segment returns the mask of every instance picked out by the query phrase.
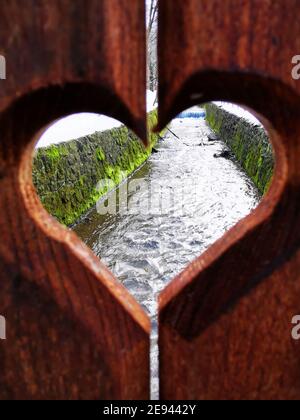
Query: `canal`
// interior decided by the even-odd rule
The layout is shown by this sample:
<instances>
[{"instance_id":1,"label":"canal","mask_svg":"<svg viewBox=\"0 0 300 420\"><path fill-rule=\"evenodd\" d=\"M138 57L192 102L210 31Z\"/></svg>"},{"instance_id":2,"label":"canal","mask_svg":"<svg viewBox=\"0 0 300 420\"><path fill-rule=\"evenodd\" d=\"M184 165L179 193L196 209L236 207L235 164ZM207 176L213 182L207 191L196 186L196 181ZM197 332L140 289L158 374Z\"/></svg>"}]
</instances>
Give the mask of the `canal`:
<instances>
[{"instance_id":1,"label":"canal","mask_svg":"<svg viewBox=\"0 0 300 420\"><path fill-rule=\"evenodd\" d=\"M152 362L152 398L157 400L158 394L157 306L158 294L188 263L203 252L241 219L247 215L258 205L260 197L255 187L235 161L221 156L225 144L217 140L212 142L211 131L203 118L179 118L174 120L164 138L158 145L148 161L117 191L113 193L112 204L117 199L119 212L112 211L108 214L101 214L108 202L103 202L89 212L74 228L76 233L111 270L151 316L153 324L151 364ZM121 203L125 196L126 202L125 208ZM124 191L129 191L128 196L124 195Z\"/></svg>"}]
</instances>

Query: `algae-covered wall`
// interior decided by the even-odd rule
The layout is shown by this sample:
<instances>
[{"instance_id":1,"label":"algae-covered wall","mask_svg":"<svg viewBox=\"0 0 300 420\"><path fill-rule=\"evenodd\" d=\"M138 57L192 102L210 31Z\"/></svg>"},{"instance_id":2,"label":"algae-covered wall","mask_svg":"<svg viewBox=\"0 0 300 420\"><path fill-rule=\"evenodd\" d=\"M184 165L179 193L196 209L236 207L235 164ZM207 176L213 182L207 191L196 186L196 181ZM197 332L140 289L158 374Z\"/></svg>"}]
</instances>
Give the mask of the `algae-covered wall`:
<instances>
[{"instance_id":1,"label":"algae-covered wall","mask_svg":"<svg viewBox=\"0 0 300 420\"><path fill-rule=\"evenodd\" d=\"M79 139L45 148L38 149L34 158L33 167L33 181L43 205L52 215L65 225L71 225L113 187L117 185L141 165L149 157L152 147L156 143L158 136L154 134L150 135L151 146L147 151L137 137L124 126L107 131L97 133ZM157 113L154 111L149 114L149 129L157 123ZM98 182L105 179L111 180L110 185L104 185L99 188Z\"/></svg>"},{"instance_id":2,"label":"algae-covered wall","mask_svg":"<svg viewBox=\"0 0 300 420\"><path fill-rule=\"evenodd\" d=\"M230 113L214 104L206 104L206 120L210 126L225 142L233 152L236 158L243 168L253 181L262 194L266 193L270 185L272 178L274 166L274 159L272 147L265 131L261 126L254 125L242 118Z\"/></svg>"}]
</instances>

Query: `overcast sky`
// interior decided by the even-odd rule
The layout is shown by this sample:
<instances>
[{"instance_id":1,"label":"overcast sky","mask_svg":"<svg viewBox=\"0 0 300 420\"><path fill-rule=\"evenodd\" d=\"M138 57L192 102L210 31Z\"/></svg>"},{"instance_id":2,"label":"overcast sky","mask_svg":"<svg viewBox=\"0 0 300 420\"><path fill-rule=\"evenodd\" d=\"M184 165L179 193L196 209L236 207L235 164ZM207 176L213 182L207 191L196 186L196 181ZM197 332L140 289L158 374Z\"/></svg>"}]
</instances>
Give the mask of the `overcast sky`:
<instances>
[{"instance_id":1,"label":"overcast sky","mask_svg":"<svg viewBox=\"0 0 300 420\"><path fill-rule=\"evenodd\" d=\"M70 115L70 116L57 121L51 127L47 129L41 137L36 147L40 148L42 147L46 147L52 144L56 144L79 138L93 133L107 130L122 125L119 121L113 119L102 115L87 113L82 113L80 114ZM147 91L147 108L149 112L155 108L154 104L156 97L156 93L154 92Z\"/></svg>"}]
</instances>

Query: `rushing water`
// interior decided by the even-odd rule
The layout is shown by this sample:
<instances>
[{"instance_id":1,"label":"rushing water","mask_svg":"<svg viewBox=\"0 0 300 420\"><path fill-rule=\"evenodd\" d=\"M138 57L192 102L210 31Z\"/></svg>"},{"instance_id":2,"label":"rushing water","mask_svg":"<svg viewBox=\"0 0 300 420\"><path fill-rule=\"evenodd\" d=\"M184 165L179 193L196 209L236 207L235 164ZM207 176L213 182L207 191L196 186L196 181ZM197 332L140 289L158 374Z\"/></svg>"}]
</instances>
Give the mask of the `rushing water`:
<instances>
[{"instance_id":1,"label":"rushing water","mask_svg":"<svg viewBox=\"0 0 300 420\"><path fill-rule=\"evenodd\" d=\"M169 131L146 164L131 177L129 187L130 191L128 200L130 211L117 214L99 215L94 208L74 229L79 236L103 261L137 299L153 319L152 354L152 395L155 400L158 395L158 376L157 323L156 318L158 293L191 261L198 256L235 224L257 206L259 197L256 189L238 165L234 161L214 157L224 150L224 143L209 141L208 137L211 132L204 119L175 119L170 127L179 139Z\"/></svg>"}]
</instances>

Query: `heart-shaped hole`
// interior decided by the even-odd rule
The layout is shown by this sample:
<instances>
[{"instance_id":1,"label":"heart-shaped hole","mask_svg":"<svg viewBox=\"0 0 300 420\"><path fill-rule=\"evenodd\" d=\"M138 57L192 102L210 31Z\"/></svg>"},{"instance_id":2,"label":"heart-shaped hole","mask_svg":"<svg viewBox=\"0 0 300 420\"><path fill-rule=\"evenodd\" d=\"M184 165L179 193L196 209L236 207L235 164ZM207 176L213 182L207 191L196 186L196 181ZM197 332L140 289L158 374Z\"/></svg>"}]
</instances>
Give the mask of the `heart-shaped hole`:
<instances>
[{"instance_id":1,"label":"heart-shaped hole","mask_svg":"<svg viewBox=\"0 0 300 420\"><path fill-rule=\"evenodd\" d=\"M157 296L173 278L241 219L248 215L258 204L262 195L268 191L273 169L273 152L266 133L260 123L250 114L242 108L228 104L215 103L185 111L176 118L163 134L152 137L151 153L145 150L136 137L117 121L102 116L83 114L68 117L56 123L45 132L37 145L33 168L33 180L44 207L61 222L70 226L77 234L108 267L150 315L153 321L153 349L152 360L153 398L158 397L158 351L156 346L157 336ZM155 120L155 111L151 111L151 121Z\"/></svg>"}]
</instances>

